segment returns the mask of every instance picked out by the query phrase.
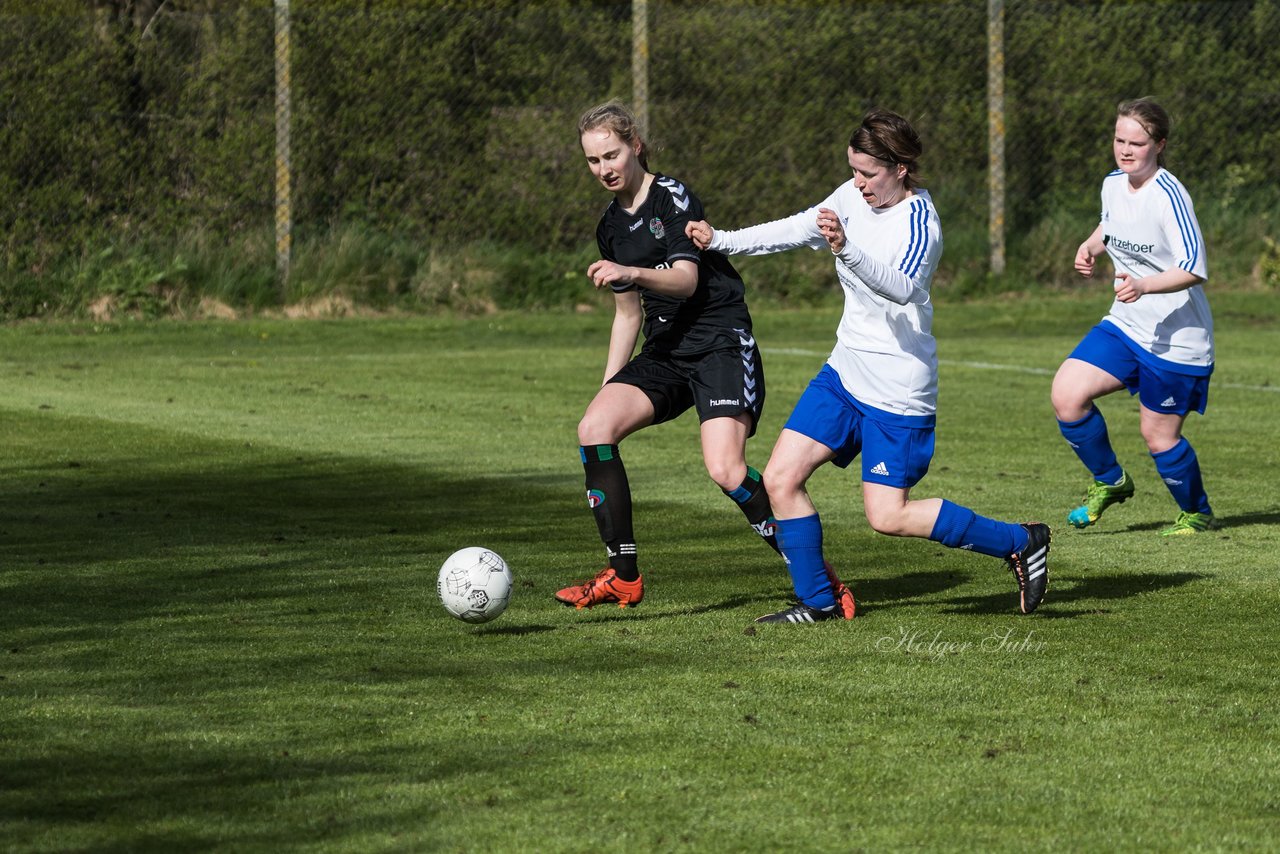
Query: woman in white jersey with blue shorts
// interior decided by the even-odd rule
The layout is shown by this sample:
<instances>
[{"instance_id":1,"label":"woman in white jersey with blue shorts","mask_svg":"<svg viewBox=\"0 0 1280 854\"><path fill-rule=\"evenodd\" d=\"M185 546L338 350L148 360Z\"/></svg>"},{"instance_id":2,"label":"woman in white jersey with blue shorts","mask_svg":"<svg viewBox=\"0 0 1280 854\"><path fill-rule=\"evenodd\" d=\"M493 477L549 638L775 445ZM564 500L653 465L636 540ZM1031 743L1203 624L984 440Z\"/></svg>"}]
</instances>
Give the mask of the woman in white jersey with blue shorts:
<instances>
[{"instance_id":1,"label":"woman in white jersey with blue shorts","mask_svg":"<svg viewBox=\"0 0 1280 854\"><path fill-rule=\"evenodd\" d=\"M1144 98L1119 104L1112 147L1117 168L1103 180L1101 222L1077 251L1074 268L1085 277L1093 277L1096 257L1107 253L1115 267L1115 299L1108 315L1087 334L1058 370L1052 386L1052 400L1061 432L1093 477L1081 506L1069 512L1068 521L1078 529L1094 525L1105 509L1133 497L1135 484L1112 450L1105 421L1092 401L1125 388L1140 399L1140 429L1159 473L1181 510L1173 525L1161 531L1163 535L1193 535L1217 527L1202 481L1197 454L1180 432L1190 410L1204 414L1214 359L1212 315L1203 288L1207 274L1203 238L1189 195L1181 183L1163 167L1170 124L1167 112L1154 101Z\"/></svg>"},{"instance_id":2,"label":"woman in white jersey with blue shorts","mask_svg":"<svg viewBox=\"0 0 1280 854\"><path fill-rule=\"evenodd\" d=\"M1046 525L1002 523L940 498L911 500L910 489L924 477L933 454L937 379L937 363L929 289L942 249L940 222L928 192L917 186L917 161L923 150L918 136L905 118L886 110L872 110L852 134L847 153L853 177L816 206L787 218L735 231L716 231L704 222L691 222L687 229L697 245L731 254L766 254L801 247L830 248L845 301L835 346L826 364L803 393L775 445L763 477L776 517L778 544L784 554L799 602L758 622L809 623L838 616L833 586L822 552L822 525L805 486L812 473L829 461L846 468L860 453L862 490L866 515L874 530L889 535L919 537L1005 559L1018 582L1021 612L1030 613L1038 606L1046 590L1050 531Z\"/></svg>"}]
</instances>

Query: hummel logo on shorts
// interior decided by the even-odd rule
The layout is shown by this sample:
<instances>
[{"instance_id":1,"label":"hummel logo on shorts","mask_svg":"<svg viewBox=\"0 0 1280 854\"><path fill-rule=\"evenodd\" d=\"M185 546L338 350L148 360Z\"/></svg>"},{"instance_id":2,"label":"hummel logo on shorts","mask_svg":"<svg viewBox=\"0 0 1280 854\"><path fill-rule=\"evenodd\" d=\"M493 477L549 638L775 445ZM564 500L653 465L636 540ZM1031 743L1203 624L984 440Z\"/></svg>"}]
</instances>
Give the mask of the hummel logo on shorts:
<instances>
[{"instance_id":1,"label":"hummel logo on shorts","mask_svg":"<svg viewBox=\"0 0 1280 854\"><path fill-rule=\"evenodd\" d=\"M1164 400L1161 404L1162 407L1172 407L1177 405L1175 398L1171 396Z\"/></svg>"},{"instance_id":2,"label":"hummel logo on shorts","mask_svg":"<svg viewBox=\"0 0 1280 854\"><path fill-rule=\"evenodd\" d=\"M889 472L884 462L882 460L871 469L871 474L882 476L889 476Z\"/></svg>"}]
</instances>

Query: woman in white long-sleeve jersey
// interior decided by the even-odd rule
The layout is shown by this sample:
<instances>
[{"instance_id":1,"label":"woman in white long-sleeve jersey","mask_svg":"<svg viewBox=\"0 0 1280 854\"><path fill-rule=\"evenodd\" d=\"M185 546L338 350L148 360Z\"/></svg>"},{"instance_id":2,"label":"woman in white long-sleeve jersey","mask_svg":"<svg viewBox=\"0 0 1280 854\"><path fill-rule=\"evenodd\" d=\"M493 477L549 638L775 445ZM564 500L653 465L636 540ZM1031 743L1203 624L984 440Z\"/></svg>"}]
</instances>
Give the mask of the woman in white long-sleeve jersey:
<instances>
[{"instance_id":1,"label":"woman in white long-sleeve jersey","mask_svg":"<svg viewBox=\"0 0 1280 854\"><path fill-rule=\"evenodd\" d=\"M826 363L801 396L776 443L763 478L777 519L778 543L786 559L799 603L760 618L759 622L809 623L837 616L829 570L824 568L822 523L805 487L810 475L827 462L845 468L860 454L864 510L873 530L889 535L919 537L1005 559L1019 586L1019 611L1030 614L1040 603L1047 589L1050 531L1047 525L1003 523L941 498L911 499L910 491L925 475L934 451L937 363L929 288L942 251L941 224L929 193L918 185L918 161L923 149L917 134L905 117L879 108L867 114L850 138L847 155L854 176L817 205L787 218L733 231L717 231L704 221L692 222L686 228L697 245L730 254L767 254L802 247L829 248L844 295L844 308L834 347Z\"/></svg>"}]
</instances>

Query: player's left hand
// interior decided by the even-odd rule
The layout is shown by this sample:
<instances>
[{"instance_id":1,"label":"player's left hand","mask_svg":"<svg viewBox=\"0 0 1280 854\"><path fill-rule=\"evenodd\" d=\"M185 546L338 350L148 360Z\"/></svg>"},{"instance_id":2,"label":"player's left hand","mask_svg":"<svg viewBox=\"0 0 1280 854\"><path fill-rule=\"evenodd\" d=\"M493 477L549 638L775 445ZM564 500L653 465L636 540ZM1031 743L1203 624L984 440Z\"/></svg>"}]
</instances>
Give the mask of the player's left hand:
<instances>
[{"instance_id":1,"label":"player's left hand","mask_svg":"<svg viewBox=\"0 0 1280 854\"><path fill-rule=\"evenodd\" d=\"M630 268L605 260L600 260L593 263L588 269L587 274L597 289L601 289L616 283L630 284L633 279Z\"/></svg>"},{"instance_id":2,"label":"player's left hand","mask_svg":"<svg viewBox=\"0 0 1280 854\"><path fill-rule=\"evenodd\" d=\"M1143 279L1133 277L1123 272L1117 274L1114 284L1116 298L1123 303L1133 303L1146 292Z\"/></svg>"},{"instance_id":3,"label":"player's left hand","mask_svg":"<svg viewBox=\"0 0 1280 854\"><path fill-rule=\"evenodd\" d=\"M833 253L838 253L842 251L846 242L846 235L838 215L835 211L825 208L820 208L817 217L817 225L824 238L828 243Z\"/></svg>"}]
</instances>

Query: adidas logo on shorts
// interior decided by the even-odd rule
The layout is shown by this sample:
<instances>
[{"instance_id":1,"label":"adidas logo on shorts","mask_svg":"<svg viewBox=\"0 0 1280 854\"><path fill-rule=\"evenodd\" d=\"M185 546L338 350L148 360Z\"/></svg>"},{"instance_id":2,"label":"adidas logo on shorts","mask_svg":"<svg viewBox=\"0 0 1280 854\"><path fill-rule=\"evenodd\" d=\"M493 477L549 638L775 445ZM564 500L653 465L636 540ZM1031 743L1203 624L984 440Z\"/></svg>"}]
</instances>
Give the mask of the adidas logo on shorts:
<instances>
[{"instance_id":1,"label":"adidas logo on shorts","mask_svg":"<svg viewBox=\"0 0 1280 854\"><path fill-rule=\"evenodd\" d=\"M870 472L872 474L880 476L889 476L889 472L884 462L882 460L872 468Z\"/></svg>"}]
</instances>

